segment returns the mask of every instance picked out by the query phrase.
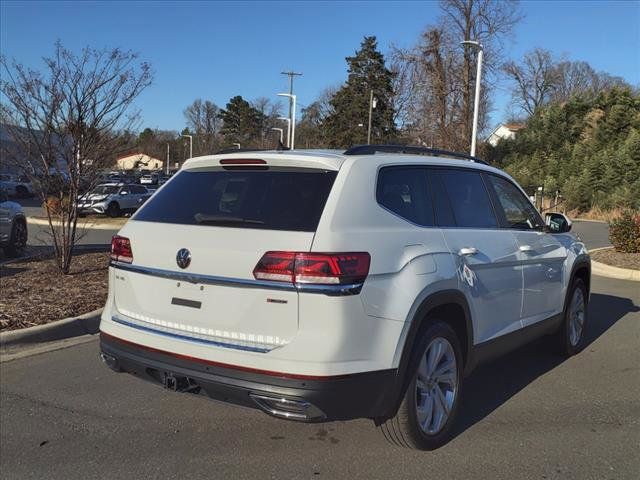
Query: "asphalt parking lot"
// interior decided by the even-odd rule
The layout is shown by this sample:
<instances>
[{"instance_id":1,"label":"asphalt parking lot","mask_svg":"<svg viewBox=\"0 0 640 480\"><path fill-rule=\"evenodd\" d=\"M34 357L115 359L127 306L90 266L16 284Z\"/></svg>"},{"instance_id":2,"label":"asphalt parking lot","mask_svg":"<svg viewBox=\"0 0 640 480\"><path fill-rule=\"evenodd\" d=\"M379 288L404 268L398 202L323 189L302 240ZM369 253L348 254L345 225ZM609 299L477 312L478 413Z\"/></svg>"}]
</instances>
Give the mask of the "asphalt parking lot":
<instances>
[{"instance_id":1,"label":"asphalt parking lot","mask_svg":"<svg viewBox=\"0 0 640 480\"><path fill-rule=\"evenodd\" d=\"M567 361L550 353L543 342L535 343L477 370L468 378L455 439L436 452L414 452L390 446L369 420L310 425L277 420L253 410L216 403L205 398L168 392L123 374L114 374L98 361L98 344L96 338L75 346L0 364L0 470L4 479L49 478L80 479L105 478L339 478L362 479L419 478L636 479L640 469L640 284L594 276L587 349Z\"/></svg>"}]
</instances>

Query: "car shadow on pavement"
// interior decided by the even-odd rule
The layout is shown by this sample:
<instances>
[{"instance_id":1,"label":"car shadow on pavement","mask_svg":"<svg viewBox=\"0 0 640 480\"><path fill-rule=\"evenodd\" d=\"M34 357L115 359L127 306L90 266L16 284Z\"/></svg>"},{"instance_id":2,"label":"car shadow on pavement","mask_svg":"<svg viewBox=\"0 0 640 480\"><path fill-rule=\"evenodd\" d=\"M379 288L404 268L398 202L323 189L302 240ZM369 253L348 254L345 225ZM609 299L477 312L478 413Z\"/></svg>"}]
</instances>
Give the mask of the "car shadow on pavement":
<instances>
[{"instance_id":1,"label":"car shadow on pavement","mask_svg":"<svg viewBox=\"0 0 640 480\"><path fill-rule=\"evenodd\" d=\"M546 342L547 338L542 338L507 355L479 367L465 380L464 391L458 411L458 420L453 429L454 438L490 414L539 377L550 371L565 361L565 358L555 354ZM632 299L603 294L593 293L591 297L589 307L589 324L587 328L585 349L601 336L627 313L640 311L640 307L633 304Z\"/></svg>"}]
</instances>

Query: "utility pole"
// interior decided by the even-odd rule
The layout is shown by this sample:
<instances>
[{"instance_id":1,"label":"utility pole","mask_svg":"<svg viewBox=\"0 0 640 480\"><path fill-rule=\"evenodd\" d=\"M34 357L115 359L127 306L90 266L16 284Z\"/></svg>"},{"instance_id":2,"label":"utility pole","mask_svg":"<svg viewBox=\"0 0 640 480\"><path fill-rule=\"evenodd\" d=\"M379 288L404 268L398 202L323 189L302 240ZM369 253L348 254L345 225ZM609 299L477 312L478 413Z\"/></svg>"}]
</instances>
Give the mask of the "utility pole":
<instances>
[{"instance_id":1,"label":"utility pole","mask_svg":"<svg viewBox=\"0 0 640 480\"><path fill-rule=\"evenodd\" d=\"M290 121L287 134L288 142L291 148L291 143L292 123L293 117L292 113L293 107L293 81L295 76L302 76L303 74L298 72L290 71L284 71L280 73L289 77L289 106L288 117Z\"/></svg>"},{"instance_id":2,"label":"utility pole","mask_svg":"<svg viewBox=\"0 0 640 480\"><path fill-rule=\"evenodd\" d=\"M167 149L166 162L166 166L165 170L167 175L169 174L170 154L170 145L171 144L167 143Z\"/></svg>"}]
</instances>

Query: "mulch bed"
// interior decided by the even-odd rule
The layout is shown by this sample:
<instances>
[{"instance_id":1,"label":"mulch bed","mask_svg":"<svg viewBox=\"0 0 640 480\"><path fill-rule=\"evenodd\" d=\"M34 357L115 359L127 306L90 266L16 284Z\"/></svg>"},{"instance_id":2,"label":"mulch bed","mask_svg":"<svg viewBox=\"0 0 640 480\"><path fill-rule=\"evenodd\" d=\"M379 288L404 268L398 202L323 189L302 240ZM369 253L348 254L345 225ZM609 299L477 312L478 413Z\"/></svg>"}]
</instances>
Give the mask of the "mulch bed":
<instances>
[{"instance_id":1,"label":"mulch bed","mask_svg":"<svg viewBox=\"0 0 640 480\"><path fill-rule=\"evenodd\" d=\"M617 252L612 248L589 253L591 258L595 261L616 267L628 269L640 270L640 253L625 253Z\"/></svg>"},{"instance_id":2,"label":"mulch bed","mask_svg":"<svg viewBox=\"0 0 640 480\"><path fill-rule=\"evenodd\" d=\"M0 266L0 331L14 330L47 323L57 320L83 314L104 306L107 297L109 253L87 253L74 256L69 275L61 275L51 258L9 264Z\"/></svg>"}]
</instances>

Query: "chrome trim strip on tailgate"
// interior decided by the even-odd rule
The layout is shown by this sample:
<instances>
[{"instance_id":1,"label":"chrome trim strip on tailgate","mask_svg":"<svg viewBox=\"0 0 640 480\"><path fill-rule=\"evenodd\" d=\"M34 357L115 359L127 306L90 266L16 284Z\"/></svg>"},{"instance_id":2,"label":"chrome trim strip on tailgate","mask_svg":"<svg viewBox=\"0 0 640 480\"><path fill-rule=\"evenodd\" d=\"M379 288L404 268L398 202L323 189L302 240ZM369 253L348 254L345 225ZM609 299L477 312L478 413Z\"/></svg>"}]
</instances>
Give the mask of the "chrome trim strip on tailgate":
<instances>
[{"instance_id":1,"label":"chrome trim strip on tailgate","mask_svg":"<svg viewBox=\"0 0 640 480\"><path fill-rule=\"evenodd\" d=\"M330 296L342 296L359 294L362 288L363 283L340 285L319 285L295 284L263 280L254 280L224 277L166 270L125 263L111 260L109 266L121 270L152 276L191 283L213 285L266 289L285 291L296 291L306 293L313 293L324 294Z\"/></svg>"},{"instance_id":2,"label":"chrome trim strip on tailgate","mask_svg":"<svg viewBox=\"0 0 640 480\"><path fill-rule=\"evenodd\" d=\"M116 323L132 328L147 332L178 339L198 343L214 346L239 350L261 353L267 353L274 349L272 348L264 348L247 345L242 345L234 343L228 343L180 334L145 326L125 320L115 315L112 315L111 320Z\"/></svg>"}]
</instances>

